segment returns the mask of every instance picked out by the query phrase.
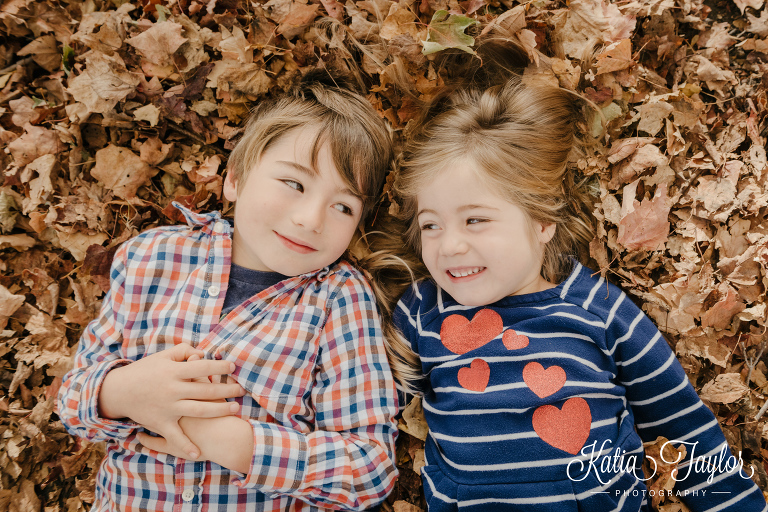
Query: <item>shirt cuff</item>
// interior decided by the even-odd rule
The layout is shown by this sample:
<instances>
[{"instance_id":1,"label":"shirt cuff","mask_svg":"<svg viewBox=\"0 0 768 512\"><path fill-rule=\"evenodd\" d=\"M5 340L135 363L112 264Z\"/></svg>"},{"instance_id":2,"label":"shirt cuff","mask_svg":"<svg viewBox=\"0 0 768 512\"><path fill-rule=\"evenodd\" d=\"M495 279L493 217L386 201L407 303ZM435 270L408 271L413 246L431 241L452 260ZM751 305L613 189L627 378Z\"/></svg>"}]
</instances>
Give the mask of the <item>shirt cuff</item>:
<instances>
[{"instance_id":1,"label":"shirt cuff","mask_svg":"<svg viewBox=\"0 0 768 512\"><path fill-rule=\"evenodd\" d=\"M290 494L302 486L308 464L308 444L305 436L297 431L273 424L252 420L248 420L253 428L254 442L254 452L248 474L234 478L230 482L239 487L257 489L264 494Z\"/></svg>"},{"instance_id":2,"label":"shirt cuff","mask_svg":"<svg viewBox=\"0 0 768 512\"><path fill-rule=\"evenodd\" d=\"M88 438L94 441L105 441L110 440L121 441L127 439L129 435L133 434L139 425L131 420L123 421L104 418L99 415L99 406L98 399L101 387L108 372L116 368L130 364L131 360L118 360L96 364L83 384L80 393L80 421L87 431L95 433Z\"/></svg>"}]
</instances>

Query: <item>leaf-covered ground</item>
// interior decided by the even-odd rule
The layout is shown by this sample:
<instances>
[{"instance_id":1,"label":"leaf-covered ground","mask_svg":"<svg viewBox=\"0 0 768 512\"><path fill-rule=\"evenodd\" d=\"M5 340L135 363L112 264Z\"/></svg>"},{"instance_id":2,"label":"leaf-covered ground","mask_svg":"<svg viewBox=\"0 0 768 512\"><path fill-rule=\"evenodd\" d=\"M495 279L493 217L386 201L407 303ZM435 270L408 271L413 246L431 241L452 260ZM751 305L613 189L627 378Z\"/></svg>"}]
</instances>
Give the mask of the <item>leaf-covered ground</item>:
<instances>
[{"instance_id":1,"label":"leaf-covered ground","mask_svg":"<svg viewBox=\"0 0 768 512\"><path fill-rule=\"evenodd\" d=\"M536 0L522 4L509 0L271 0L265 3L233 0L44 1L3 0L0 13L0 168L0 511L86 511L93 499L93 482L104 448L67 436L53 409L56 395L83 327L97 314L115 247L144 229L179 220L169 204L174 199L197 209L229 208L221 198L222 175L230 149L253 102L284 89L303 72L319 67L344 71L352 61L361 66L371 102L399 136L416 113L416 104L391 87L400 68L425 100L444 82L430 56L450 48L471 51L478 22L499 24L527 48L542 52L539 70L528 69L529 78L545 80L582 93L601 108L608 126L602 144L578 163L599 197L596 213L601 228L590 252L604 273L631 293L666 335L699 393L717 416L733 450L755 469L755 480L768 490L768 422L762 413L767 400L766 288L768 284L768 193L766 189L766 87L768 83L768 9L763 0L622 0ZM424 427L415 403L404 415L398 453L402 476L385 509L412 512L424 508L417 471L423 462ZM336 29L318 29L312 25L323 16L333 18ZM672 498L656 504L668 512L685 509ZM670 485L669 469L650 484L657 489ZM368 52L353 51L350 36L369 46Z\"/></svg>"}]
</instances>

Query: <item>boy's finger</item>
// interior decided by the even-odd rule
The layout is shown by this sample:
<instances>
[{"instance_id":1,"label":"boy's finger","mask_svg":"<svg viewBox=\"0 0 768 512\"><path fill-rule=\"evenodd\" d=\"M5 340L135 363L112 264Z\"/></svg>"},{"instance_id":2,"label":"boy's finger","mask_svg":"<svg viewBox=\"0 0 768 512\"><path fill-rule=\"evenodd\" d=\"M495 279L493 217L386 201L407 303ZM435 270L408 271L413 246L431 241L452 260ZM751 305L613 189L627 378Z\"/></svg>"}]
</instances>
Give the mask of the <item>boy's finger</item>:
<instances>
[{"instance_id":1,"label":"boy's finger","mask_svg":"<svg viewBox=\"0 0 768 512\"><path fill-rule=\"evenodd\" d=\"M210 383L211 382L210 377L206 376L201 376L203 377L199 377L192 379L191 378L192 382L206 383ZM188 358L187 361L188 362L198 361L202 359L201 358L198 354L194 354Z\"/></svg>"},{"instance_id":2,"label":"boy's finger","mask_svg":"<svg viewBox=\"0 0 768 512\"><path fill-rule=\"evenodd\" d=\"M179 409L184 416L200 418L214 418L231 415L237 413L240 409L240 405L235 402L228 402L224 401L218 402L213 402L194 400L184 400L179 402Z\"/></svg>"},{"instance_id":3,"label":"boy's finger","mask_svg":"<svg viewBox=\"0 0 768 512\"><path fill-rule=\"evenodd\" d=\"M167 453L167 442L164 438L160 437L154 437L142 432L137 434L137 439L145 448L159 452L163 453Z\"/></svg>"},{"instance_id":4,"label":"boy's finger","mask_svg":"<svg viewBox=\"0 0 768 512\"><path fill-rule=\"evenodd\" d=\"M207 377L213 375L227 375L235 371L236 367L234 363L225 361L209 360L190 361L179 368L179 377L185 379L190 380L202 377Z\"/></svg>"},{"instance_id":5,"label":"boy's finger","mask_svg":"<svg viewBox=\"0 0 768 512\"><path fill-rule=\"evenodd\" d=\"M172 348L158 353L161 354L165 354L172 360L178 362L183 362L193 355L197 355L201 357L205 354L203 351L197 349L186 343L179 343Z\"/></svg>"},{"instance_id":6,"label":"boy's finger","mask_svg":"<svg viewBox=\"0 0 768 512\"><path fill-rule=\"evenodd\" d=\"M199 457L200 451L192 441L187 437L179 426L177 422L168 425L166 431L162 433L168 443L181 447L181 450L188 455L190 459L195 459Z\"/></svg>"},{"instance_id":7,"label":"boy's finger","mask_svg":"<svg viewBox=\"0 0 768 512\"><path fill-rule=\"evenodd\" d=\"M194 382L200 385L190 386L189 393L186 393L186 398L194 400L216 400L241 397L245 394L245 390L237 383L229 384L213 384L209 382Z\"/></svg>"}]
</instances>

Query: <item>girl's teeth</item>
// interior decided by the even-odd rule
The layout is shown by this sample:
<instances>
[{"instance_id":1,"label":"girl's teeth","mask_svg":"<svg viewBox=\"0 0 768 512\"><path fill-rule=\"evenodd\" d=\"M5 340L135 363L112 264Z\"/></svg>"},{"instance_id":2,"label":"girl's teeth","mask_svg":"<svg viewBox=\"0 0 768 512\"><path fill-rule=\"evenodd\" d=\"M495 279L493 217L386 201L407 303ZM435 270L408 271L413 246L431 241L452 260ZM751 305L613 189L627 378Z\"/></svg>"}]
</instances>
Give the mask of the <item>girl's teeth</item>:
<instances>
[{"instance_id":1,"label":"girl's teeth","mask_svg":"<svg viewBox=\"0 0 768 512\"><path fill-rule=\"evenodd\" d=\"M479 267L468 270L462 271L450 271L451 275L454 277L465 277L479 272L482 269Z\"/></svg>"}]
</instances>

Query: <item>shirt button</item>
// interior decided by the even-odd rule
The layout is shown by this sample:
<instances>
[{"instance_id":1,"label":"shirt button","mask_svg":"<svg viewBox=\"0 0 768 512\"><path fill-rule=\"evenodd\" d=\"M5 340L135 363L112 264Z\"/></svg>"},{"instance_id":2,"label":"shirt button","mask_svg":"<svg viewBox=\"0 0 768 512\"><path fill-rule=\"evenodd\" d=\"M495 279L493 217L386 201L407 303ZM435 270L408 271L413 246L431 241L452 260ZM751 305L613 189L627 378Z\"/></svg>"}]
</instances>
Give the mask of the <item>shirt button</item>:
<instances>
[{"instance_id":1,"label":"shirt button","mask_svg":"<svg viewBox=\"0 0 768 512\"><path fill-rule=\"evenodd\" d=\"M194 497L194 491L191 489L187 489L183 491L182 495L182 499L187 502L191 501Z\"/></svg>"},{"instance_id":2,"label":"shirt button","mask_svg":"<svg viewBox=\"0 0 768 512\"><path fill-rule=\"evenodd\" d=\"M220 293L220 289L218 286L212 285L208 288L208 294L212 297L216 297Z\"/></svg>"},{"instance_id":3,"label":"shirt button","mask_svg":"<svg viewBox=\"0 0 768 512\"><path fill-rule=\"evenodd\" d=\"M222 222L218 221L217 221L214 226L215 231L220 232L220 231L224 231L224 225Z\"/></svg>"}]
</instances>

